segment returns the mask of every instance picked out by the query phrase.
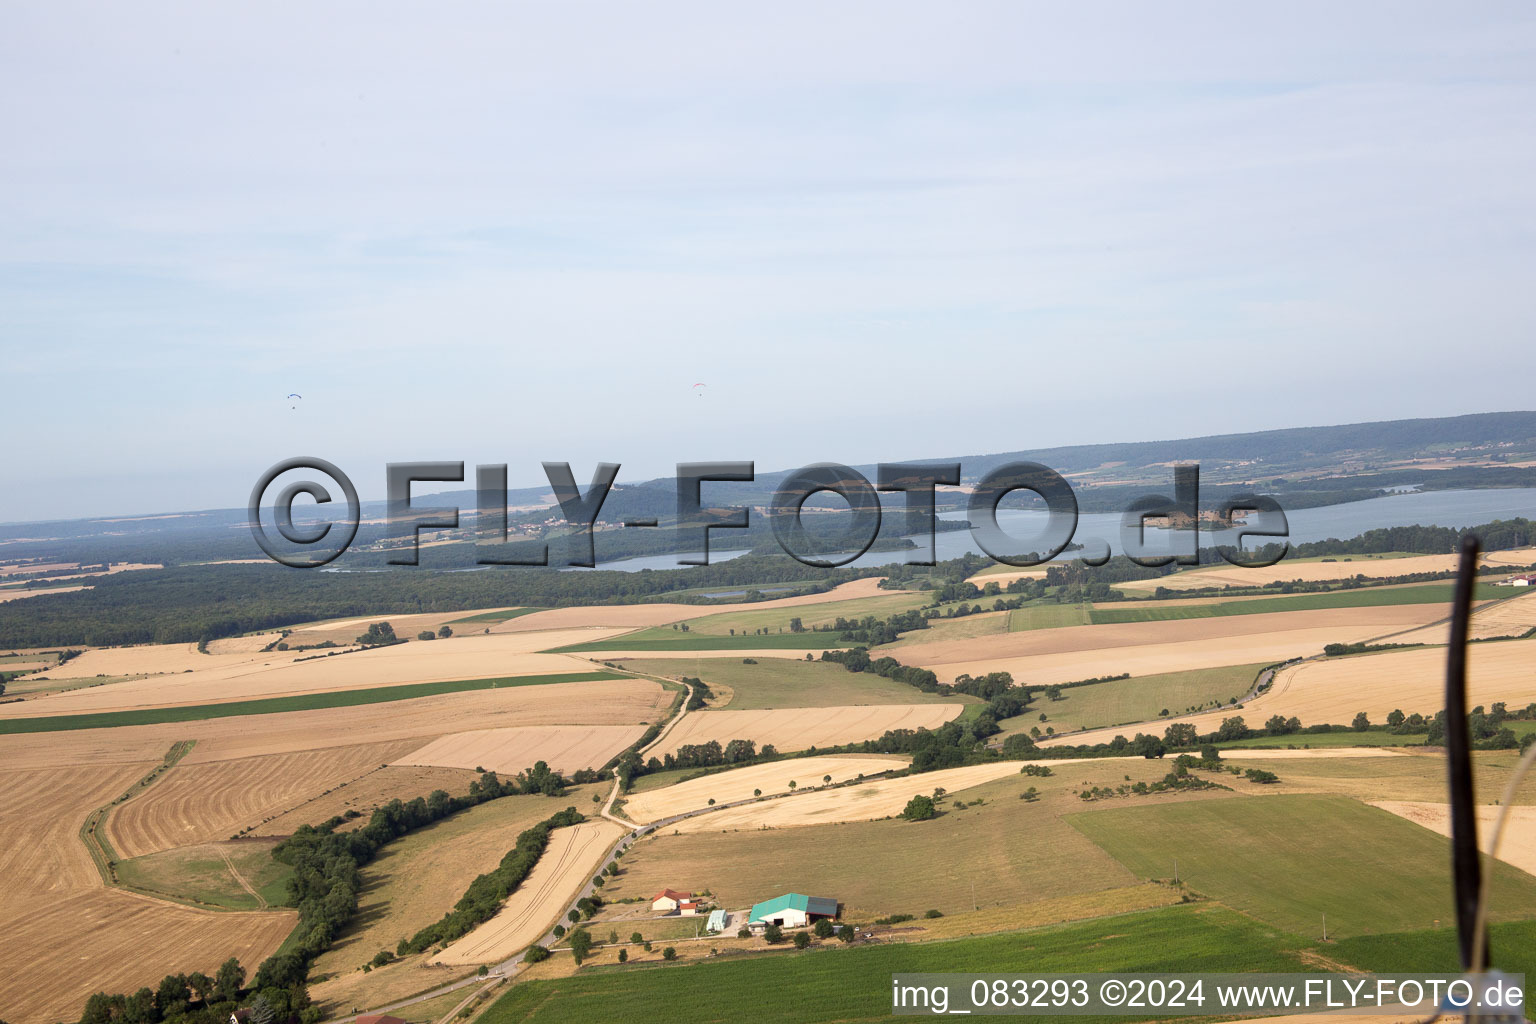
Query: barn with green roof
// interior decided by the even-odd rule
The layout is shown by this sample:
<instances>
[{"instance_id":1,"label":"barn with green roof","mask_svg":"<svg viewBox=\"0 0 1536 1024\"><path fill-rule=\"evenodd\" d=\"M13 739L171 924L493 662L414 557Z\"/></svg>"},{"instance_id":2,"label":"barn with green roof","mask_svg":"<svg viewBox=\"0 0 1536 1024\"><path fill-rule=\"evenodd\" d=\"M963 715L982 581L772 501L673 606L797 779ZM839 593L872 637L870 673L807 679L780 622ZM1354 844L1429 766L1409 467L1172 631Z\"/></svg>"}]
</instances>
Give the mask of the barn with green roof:
<instances>
[{"instance_id":1,"label":"barn with green roof","mask_svg":"<svg viewBox=\"0 0 1536 1024\"><path fill-rule=\"evenodd\" d=\"M836 899L789 893L754 905L749 914L749 926L764 927L771 924L783 927L797 928L804 927L821 918L835 918L839 910Z\"/></svg>"}]
</instances>

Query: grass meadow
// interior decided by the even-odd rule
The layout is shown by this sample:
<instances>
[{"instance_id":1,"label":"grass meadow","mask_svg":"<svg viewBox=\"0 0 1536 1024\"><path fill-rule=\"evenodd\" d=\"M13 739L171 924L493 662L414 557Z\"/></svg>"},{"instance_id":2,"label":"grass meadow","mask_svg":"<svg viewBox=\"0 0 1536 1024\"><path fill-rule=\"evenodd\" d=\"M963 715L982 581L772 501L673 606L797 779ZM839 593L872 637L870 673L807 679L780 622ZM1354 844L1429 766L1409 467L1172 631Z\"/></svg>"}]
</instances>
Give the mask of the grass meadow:
<instances>
[{"instance_id":1,"label":"grass meadow","mask_svg":"<svg viewBox=\"0 0 1536 1024\"><path fill-rule=\"evenodd\" d=\"M1453 920L1448 845L1444 838L1385 811L1343 796L1279 795L1241 799L1185 802L1090 810L1066 819L1140 878L1174 878L1176 858L1179 879L1197 891L1280 928L1309 937L1320 937L1324 913L1330 938L1415 930ZM1536 878L1499 863L1491 881L1504 896L1494 920L1536 916Z\"/></svg>"}]
</instances>

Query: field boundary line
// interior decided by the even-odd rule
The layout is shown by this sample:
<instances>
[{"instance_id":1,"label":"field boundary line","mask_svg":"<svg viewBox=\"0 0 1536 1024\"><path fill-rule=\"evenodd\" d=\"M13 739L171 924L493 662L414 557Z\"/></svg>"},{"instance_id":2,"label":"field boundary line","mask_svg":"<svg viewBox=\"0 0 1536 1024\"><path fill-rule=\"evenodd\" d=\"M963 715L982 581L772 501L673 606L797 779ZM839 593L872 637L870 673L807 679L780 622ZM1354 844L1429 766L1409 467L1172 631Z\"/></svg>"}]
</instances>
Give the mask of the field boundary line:
<instances>
[{"instance_id":1,"label":"field boundary line","mask_svg":"<svg viewBox=\"0 0 1536 1024\"><path fill-rule=\"evenodd\" d=\"M105 832L107 821L113 809L145 790L166 773L188 754L195 745L196 740L182 740L173 744L159 764L122 794L108 803L91 811L80 826L79 836L102 878L104 886L111 888L124 888L116 877L115 864L118 857Z\"/></svg>"}]
</instances>

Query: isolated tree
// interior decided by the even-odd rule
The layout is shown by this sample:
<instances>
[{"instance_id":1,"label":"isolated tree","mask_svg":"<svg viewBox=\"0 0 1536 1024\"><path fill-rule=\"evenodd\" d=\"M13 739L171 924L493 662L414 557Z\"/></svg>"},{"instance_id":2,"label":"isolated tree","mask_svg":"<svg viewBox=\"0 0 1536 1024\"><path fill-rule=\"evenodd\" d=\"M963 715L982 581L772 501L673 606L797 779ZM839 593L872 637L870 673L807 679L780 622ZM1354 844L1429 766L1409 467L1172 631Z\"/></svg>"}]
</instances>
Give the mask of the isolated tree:
<instances>
[{"instance_id":1,"label":"isolated tree","mask_svg":"<svg viewBox=\"0 0 1536 1024\"><path fill-rule=\"evenodd\" d=\"M616 930L610 930L607 940L608 944L615 945L619 942L619 937Z\"/></svg>"},{"instance_id":2,"label":"isolated tree","mask_svg":"<svg viewBox=\"0 0 1536 1024\"><path fill-rule=\"evenodd\" d=\"M797 949L805 949L811 944L811 936L806 932L802 930L795 933L793 940L794 944Z\"/></svg>"},{"instance_id":3,"label":"isolated tree","mask_svg":"<svg viewBox=\"0 0 1536 1024\"><path fill-rule=\"evenodd\" d=\"M783 933L782 929L779 925L770 923L765 927L763 935L765 941L771 944L776 944L783 941Z\"/></svg>"},{"instance_id":4,"label":"isolated tree","mask_svg":"<svg viewBox=\"0 0 1536 1024\"><path fill-rule=\"evenodd\" d=\"M566 928L560 924L556 924L553 929L552 932L556 939L562 938L566 933Z\"/></svg>"},{"instance_id":5,"label":"isolated tree","mask_svg":"<svg viewBox=\"0 0 1536 1024\"><path fill-rule=\"evenodd\" d=\"M754 797L759 797L762 795L762 791L759 787L754 790Z\"/></svg>"},{"instance_id":6,"label":"isolated tree","mask_svg":"<svg viewBox=\"0 0 1536 1024\"><path fill-rule=\"evenodd\" d=\"M450 626L444 624L438 631L438 636L441 638L448 638L452 636L453 632Z\"/></svg>"},{"instance_id":7,"label":"isolated tree","mask_svg":"<svg viewBox=\"0 0 1536 1024\"><path fill-rule=\"evenodd\" d=\"M824 785L831 783L832 777L828 774L823 776L823 781Z\"/></svg>"},{"instance_id":8,"label":"isolated tree","mask_svg":"<svg viewBox=\"0 0 1536 1024\"><path fill-rule=\"evenodd\" d=\"M844 943L850 943L855 937L855 931L851 925L845 924L838 929L837 934L837 938Z\"/></svg>"},{"instance_id":9,"label":"isolated tree","mask_svg":"<svg viewBox=\"0 0 1536 1024\"><path fill-rule=\"evenodd\" d=\"M1361 732L1367 731L1370 726L1370 722L1366 712L1362 711L1355 715L1351 723L1351 727L1354 731Z\"/></svg>"},{"instance_id":10,"label":"isolated tree","mask_svg":"<svg viewBox=\"0 0 1536 1024\"><path fill-rule=\"evenodd\" d=\"M428 641L436 639L436 634L430 630L425 630L418 633L417 638L420 641Z\"/></svg>"},{"instance_id":11,"label":"isolated tree","mask_svg":"<svg viewBox=\"0 0 1536 1024\"><path fill-rule=\"evenodd\" d=\"M664 948L662 952L663 959L667 961L671 961L676 959L677 955L676 949L670 946Z\"/></svg>"},{"instance_id":12,"label":"isolated tree","mask_svg":"<svg viewBox=\"0 0 1536 1024\"><path fill-rule=\"evenodd\" d=\"M618 962L623 963L627 962L628 958L628 950L622 947L618 952Z\"/></svg>"},{"instance_id":13,"label":"isolated tree","mask_svg":"<svg viewBox=\"0 0 1536 1024\"><path fill-rule=\"evenodd\" d=\"M788 784L789 790L793 791L797 788L797 784L794 780L790 780Z\"/></svg>"},{"instance_id":14,"label":"isolated tree","mask_svg":"<svg viewBox=\"0 0 1536 1024\"><path fill-rule=\"evenodd\" d=\"M630 943L639 944L644 942L643 935L638 931L634 931L630 937Z\"/></svg>"},{"instance_id":15,"label":"isolated tree","mask_svg":"<svg viewBox=\"0 0 1536 1024\"><path fill-rule=\"evenodd\" d=\"M575 961L578 965L588 956L592 943L591 935L584 929L577 929L569 934L568 943Z\"/></svg>"},{"instance_id":16,"label":"isolated tree","mask_svg":"<svg viewBox=\"0 0 1536 1024\"><path fill-rule=\"evenodd\" d=\"M901 813L901 817L911 821L927 820L933 818L936 812L934 802L930 797L919 794L910 799Z\"/></svg>"},{"instance_id":17,"label":"isolated tree","mask_svg":"<svg viewBox=\"0 0 1536 1024\"><path fill-rule=\"evenodd\" d=\"M835 927L830 918L819 918L815 923L813 927L813 931L816 937L824 939L832 937L836 931Z\"/></svg>"}]
</instances>

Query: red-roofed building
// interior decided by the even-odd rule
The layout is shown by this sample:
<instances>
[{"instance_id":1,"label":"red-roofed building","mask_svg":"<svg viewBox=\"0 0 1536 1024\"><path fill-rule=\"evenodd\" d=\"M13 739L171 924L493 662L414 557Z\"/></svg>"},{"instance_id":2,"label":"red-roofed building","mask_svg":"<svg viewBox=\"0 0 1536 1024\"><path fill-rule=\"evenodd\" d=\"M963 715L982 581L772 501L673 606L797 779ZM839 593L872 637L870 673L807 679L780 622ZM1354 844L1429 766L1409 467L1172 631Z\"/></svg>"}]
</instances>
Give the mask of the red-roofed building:
<instances>
[{"instance_id":1,"label":"red-roofed building","mask_svg":"<svg viewBox=\"0 0 1536 1024\"><path fill-rule=\"evenodd\" d=\"M653 898L652 905L653 912L669 913L677 910L684 903L692 900L692 893L668 889L664 889Z\"/></svg>"}]
</instances>

